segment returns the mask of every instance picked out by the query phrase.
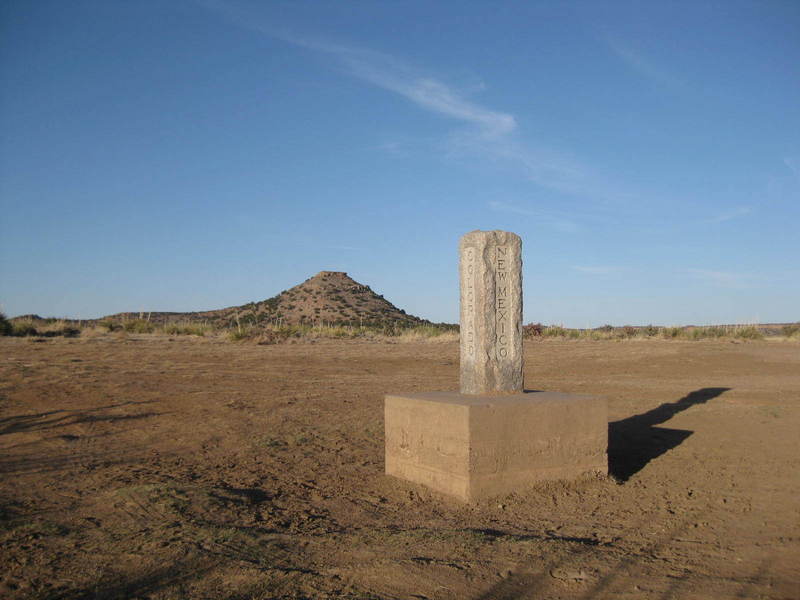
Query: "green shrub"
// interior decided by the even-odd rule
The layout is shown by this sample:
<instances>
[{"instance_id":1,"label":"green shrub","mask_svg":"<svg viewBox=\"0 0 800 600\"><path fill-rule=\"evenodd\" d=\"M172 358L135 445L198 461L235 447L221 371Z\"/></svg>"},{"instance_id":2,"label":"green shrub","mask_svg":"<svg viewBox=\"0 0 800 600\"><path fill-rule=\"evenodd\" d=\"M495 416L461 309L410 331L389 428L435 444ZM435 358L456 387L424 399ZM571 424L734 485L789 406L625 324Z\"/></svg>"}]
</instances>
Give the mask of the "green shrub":
<instances>
[{"instance_id":1,"label":"green shrub","mask_svg":"<svg viewBox=\"0 0 800 600\"><path fill-rule=\"evenodd\" d=\"M800 323L785 325L782 329L783 336L790 337L797 335L800 335Z\"/></svg>"},{"instance_id":2,"label":"green shrub","mask_svg":"<svg viewBox=\"0 0 800 600\"><path fill-rule=\"evenodd\" d=\"M555 325L553 325L546 328L542 334L546 337L566 337L567 333L565 328Z\"/></svg>"},{"instance_id":3,"label":"green shrub","mask_svg":"<svg viewBox=\"0 0 800 600\"><path fill-rule=\"evenodd\" d=\"M156 328L155 324L143 319L134 319L122 322L122 328L129 333L152 333Z\"/></svg>"},{"instance_id":4,"label":"green shrub","mask_svg":"<svg viewBox=\"0 0 800 600\"><path fill-rule=\"evenodd\" d=\"M97 326L105 329L109 332L113 332L122 328L120 324L118 324L113 321L109 319L105 319L97 322Z\"/></svg>"},{"instance_id":5,"label":"green shrub","mask_svg":"<svg viewBox=\"0 0 800 600\"><path fill-rule=\"evenodd\" d=\"M273 308L277 306L280 300L280 294L275 296L274 296L264 301L264 304L269 308Z\"/></svg>"},{"instance_id":6,"label":"green shrub","mask_svg":"<svg viewBox=\"0 0 800 600\"><path fill-rule=\"evenodd\" d=\"M21 337L38 335L38 332L32 320L24 320L11 321L12 329L11 335Z\"/></svg>"},{"instance_id":7,"label":"green shrub","mask_svg":"<svg viewBox=\"0 0 800 600\"><path fill-rule=\"evenodd\" d=\"M753 326L747 326L736 330L735 335L736 338L755 340L759 340L764 338L762 333L757 327Z\"/></svg>"},{"instance_id":8,"label":"green shrub","mask_svg":"<svg viewBox=\"0 0 800 600\"><path fill-rule=\"evenodd\" d=\"M252 336L252 332L251 328L247 327L243 327L239 326L238 328L232 329L228 332L228 337L230 341L239 341L251 338Z\"/></svg>"},{"instance_id":9,"label":"green shrub","mask_svg":"<svg viewBox=\"0 0 800 600\"><path fill-rule=\"evenodd\" d=\"M523 337L529 338L532 337L542 337L545 327L540 323L532 323L523 326Z\"/></svg>"},{"instance_id":10,"label":"green shrub","mask_svg":"<svg viewBox=\"0 0 800 600\"><path fill-rule=\"evenodd\" d=\"M0 336L7 336L12 335L13 327L6 317L4 313L0 313Z\"/></svg>"},{"instance_id":11,"label":"green shrub","mask_svg":"<svg viewBox=\"0 0 800 600\"><path fill-rule=\"evenodd\" d=\"M285 330L280 330L272 328L267 328L257 335L257 343L260 345L268 345L277 344L283 342L290 337L289 332ZM256 337L253 333L248 337Z\"/></svg>"},{"instance_id":12,"label":"green shrub","mask_svg":"<svg viewBox=\"0 0 800 600\"><path fill-rule=\"evenodd\" d=\"M437 337L449 332L447 329L433 325L421 325L414 327L408 328L403 331L403 334L428 338Z\"/></svg>"},{"instance_id":13,"label":"green shrub","mask_svg":"<svg viewBox=\"0 0 800 600\"><path fill-rule=\"evenodd\" d=\"M326 335L327 337L338 338L343 338L354 337L353 329L342 326L333 326L328 328L327 327Z\"/></svg>"},{"instance_id":14,"label":"green shrub","mask_svg":"<svg viewBox=\"0 0 800 600\"><path fill-rule=\"evenodd\" d=\"M77 337L81 334L81 329L73 324L61 321L48 324L43 327L38 329L38 334L42 336L49 337L63 336L64 337Z\"/></svg>"},{"instance_id":15,"label":"green shrub","mask_svg":"<svg viewBox=\"0 0 800 600\"><path fill-rule=\"evenodd\" d=\"M170 335L189 335L204 336L212 331L213 328L209 325L205 323L170 323L164 326L164 333Z\"/></svg>"},{"instance_id":16,"label":"green shrub","mask_svg":"<svg viewBox=\"0 0 800 600\"><path fill-rule=\"evenodd\" d=\"M646 326L643 330L643 332L646 336L651 337L658 335L659 331L659 328L651 324L651 325Z\"/></svg>"},{"instance_id":17,"label":"green shrub","mask_svg":"<svg viewBox=\"0 0 800 600\"><path fill-rule=\"evenodd\" d=\"M697 340L711 338L718 338L725 337L729 334L725 327L717 326L710 326L708 327L694 327L688 330L679 330L682 332L678 335L684 335L692 340Z\"/></svg>"}]
</instances>

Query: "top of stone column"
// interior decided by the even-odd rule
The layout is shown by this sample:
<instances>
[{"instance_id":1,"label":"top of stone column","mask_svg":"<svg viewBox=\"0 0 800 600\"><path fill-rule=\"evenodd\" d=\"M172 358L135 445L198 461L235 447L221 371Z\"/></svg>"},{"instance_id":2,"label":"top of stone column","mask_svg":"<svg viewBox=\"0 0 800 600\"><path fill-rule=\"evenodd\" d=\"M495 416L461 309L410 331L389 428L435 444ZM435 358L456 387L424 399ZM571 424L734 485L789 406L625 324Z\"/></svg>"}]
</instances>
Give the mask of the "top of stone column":
<instances>
[{"instance_id":1,"label":"top of stone column","mask_svg":"<svg viewBox=\"0 0 800 600\"><path fill-rule=\"evenodd\" d=\"M464 234L461 238L461 244L472 241L485 240L488 242L503 243L515 243L521 245L521 240L520 236L512 232L501 230L474 230Z\"/></svg>"}]
</instances>

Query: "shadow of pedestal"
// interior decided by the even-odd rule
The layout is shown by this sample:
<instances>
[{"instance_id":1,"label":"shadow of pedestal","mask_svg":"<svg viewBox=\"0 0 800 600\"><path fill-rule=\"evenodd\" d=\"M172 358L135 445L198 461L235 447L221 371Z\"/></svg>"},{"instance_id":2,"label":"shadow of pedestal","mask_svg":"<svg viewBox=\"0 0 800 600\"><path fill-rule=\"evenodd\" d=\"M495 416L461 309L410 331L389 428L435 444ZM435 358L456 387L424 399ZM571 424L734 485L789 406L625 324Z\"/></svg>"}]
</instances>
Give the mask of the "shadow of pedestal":
<instances>
[{"instance_id":1,"label":"shadow of pedestal","mask_svg":"<svg viewBox=\"0 0 800 600\"><path fill-rule=\"evenodd\" d=\"M609 445L608 449L609 473L620 481L625 481L645 467L649 462L681 444L695 432L656 426L669 420L678 413L695 405L703 404L731 389L726 387L701 388L672 403L665 403L650 411L621 420L609 423Z\"/></svg>"}]
</instances>

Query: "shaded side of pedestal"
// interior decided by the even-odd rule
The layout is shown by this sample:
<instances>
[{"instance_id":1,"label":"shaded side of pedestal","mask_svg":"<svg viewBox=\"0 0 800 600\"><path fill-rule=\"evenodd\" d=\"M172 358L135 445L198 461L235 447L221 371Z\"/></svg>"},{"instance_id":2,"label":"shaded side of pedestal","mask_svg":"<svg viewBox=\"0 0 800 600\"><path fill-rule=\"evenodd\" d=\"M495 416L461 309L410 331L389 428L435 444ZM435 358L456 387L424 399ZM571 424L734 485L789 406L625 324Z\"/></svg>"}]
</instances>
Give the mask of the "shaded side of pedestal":
<instances>
[{"instance_id":1,"label":"shaded side of pedestal","mask_svg":"<svg viewBox=\"0 0 800 600\"><path fill-rule=\"evenodd\" d=\"M423 485L467 502L521 490L538 481L556 479L571 479L589 472L607 473L607 403L603 398L548 392L533 392L500 396L478 396L447 392L387 396L385 405L386 449L386 473Z\"/></svg>"}]
</instances>

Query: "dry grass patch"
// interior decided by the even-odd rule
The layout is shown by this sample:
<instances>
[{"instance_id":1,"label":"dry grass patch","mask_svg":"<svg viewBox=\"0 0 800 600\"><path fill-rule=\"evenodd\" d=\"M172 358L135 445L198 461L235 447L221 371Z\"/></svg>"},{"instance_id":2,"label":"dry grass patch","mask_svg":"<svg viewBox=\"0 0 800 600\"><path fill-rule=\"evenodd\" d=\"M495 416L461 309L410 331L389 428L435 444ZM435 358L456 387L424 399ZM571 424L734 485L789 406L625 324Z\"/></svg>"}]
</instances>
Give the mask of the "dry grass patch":
<instances>
[{"instance_id":1,"label":"dry grass patch","mask_svg":"<svg viewBox=\"0 0 800 600\"><path fill-rule=\"evenodd\" d=\"M629 326L616 327L609 325L593 329L578 329L566 328L560 325L545 326L540 323L523 325L523 334L525 338L542 340L550 338L561 339L602 341L600 340L642 340L653 339L704 340L723 339L762 340L766 338L778 339L777 334L768 327L752 325L692 326L679 327L641 326ZM800 325L783 326L784 339L791 339L794 335L800 340Z\"/></svg>"}]
</instances>

